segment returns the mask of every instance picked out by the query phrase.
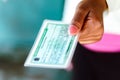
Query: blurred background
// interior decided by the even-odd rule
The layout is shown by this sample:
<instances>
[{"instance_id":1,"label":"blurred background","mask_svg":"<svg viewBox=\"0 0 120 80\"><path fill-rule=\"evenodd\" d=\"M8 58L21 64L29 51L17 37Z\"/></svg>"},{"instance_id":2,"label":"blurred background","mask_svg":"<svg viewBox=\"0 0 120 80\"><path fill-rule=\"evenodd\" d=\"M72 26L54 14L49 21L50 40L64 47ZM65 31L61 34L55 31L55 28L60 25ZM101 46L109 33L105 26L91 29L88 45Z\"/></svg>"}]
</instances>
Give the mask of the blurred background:
<instances>
[{"instance_id":1,"label":"blurred background","mask_svg":"<svg viewBox=\"0 0 120 80\"><path fill-rule=\"evenodd\" d=\"M28 67L24 67L23 65L30 50L33 44L41 25L44 19L61 20L63 15L64 6L65 0L0 0L0 80L70 80L71 74L71 72L67 72L66 70L54 69L33 68Z\"/></svg>"}]
</instances>

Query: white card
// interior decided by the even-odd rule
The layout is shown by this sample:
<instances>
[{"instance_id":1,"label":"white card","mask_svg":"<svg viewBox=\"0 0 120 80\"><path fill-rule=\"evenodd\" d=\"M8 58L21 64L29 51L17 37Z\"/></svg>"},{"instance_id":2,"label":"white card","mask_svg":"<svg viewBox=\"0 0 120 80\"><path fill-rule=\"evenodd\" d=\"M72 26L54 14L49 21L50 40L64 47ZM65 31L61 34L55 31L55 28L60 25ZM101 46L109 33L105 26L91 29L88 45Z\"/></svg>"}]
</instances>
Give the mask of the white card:
<instances>
[{"instance_id":1,"label":"white card","mask_svg":"<svg viewBox=\"0 0 120 80\"><path fill-rule=\"evenodd\" d=\"M35 41L33 46L24 65L25 66L37 67L48 68L59 68L63 69L68 67L70 63L74 53L74 51L76 47L78 40L78 35L76 36L72 36L68 34L68 32L69 24L64 23L60 21L49 20L45 20L43 23L42 27L41 28L37 37L36 41Z\"/></svg>"}]
</instances>

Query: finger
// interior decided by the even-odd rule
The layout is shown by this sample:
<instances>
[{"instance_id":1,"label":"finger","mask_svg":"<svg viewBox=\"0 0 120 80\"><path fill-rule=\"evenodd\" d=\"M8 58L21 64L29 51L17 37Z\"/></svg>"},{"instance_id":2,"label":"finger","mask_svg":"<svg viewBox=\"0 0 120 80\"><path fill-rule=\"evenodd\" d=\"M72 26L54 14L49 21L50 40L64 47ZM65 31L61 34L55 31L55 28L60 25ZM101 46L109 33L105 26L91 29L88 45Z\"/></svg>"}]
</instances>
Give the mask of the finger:
<instances>
[{"instance_id":1,"label":"finger","mask_svg":"<svg viewBox=\"0 0 120 80\"><path fill-rule=\"evenodd\" d=\"M85 8L80 6L80 7L77 8L74 16L72 20L71 24L69 28L69 32L71 35L75 35L81 30L84 23L84 21L86 17L89 12L89 10Z\"/></svg>"},{"instance_id":2,"label":"finger","mask_svg":"<svg viewBox=\"0 0 120 80\"><path fill-rule=\"evenodd\" d=\"M74 25L70 25L69 28L68 34L69 33L71 35L75 35L79 32L79 28Z\"/></svg>"}]
</instances>

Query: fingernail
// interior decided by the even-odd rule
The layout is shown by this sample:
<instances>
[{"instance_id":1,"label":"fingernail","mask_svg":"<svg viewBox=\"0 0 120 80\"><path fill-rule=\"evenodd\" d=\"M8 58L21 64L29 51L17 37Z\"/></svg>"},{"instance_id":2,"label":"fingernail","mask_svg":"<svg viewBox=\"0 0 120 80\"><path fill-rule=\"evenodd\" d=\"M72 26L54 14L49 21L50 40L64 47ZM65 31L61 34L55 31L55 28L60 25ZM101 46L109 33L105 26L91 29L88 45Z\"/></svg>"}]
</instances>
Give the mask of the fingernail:
<instances>
[{"instance_id":1,"label":"fingernail","mask_svg":"<svg viewBox=\"0 0 120 80\"><path fill-rule=\"evenodd\" d=\"M72 25L70 25L69 28L69 33L70 35L74 35L78 32L78 28L76 26Z\"/></svg>"}]
</instances>

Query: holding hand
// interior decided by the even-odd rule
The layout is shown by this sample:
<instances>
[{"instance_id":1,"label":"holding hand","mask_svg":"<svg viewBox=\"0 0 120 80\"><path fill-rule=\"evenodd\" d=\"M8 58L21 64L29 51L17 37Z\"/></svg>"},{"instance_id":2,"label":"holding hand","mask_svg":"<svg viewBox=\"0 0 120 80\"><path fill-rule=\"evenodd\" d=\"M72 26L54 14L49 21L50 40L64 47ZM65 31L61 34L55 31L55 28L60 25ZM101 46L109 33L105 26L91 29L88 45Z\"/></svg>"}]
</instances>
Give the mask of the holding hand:
<instances>
[{"instance_id":1,"label":"holding hand","mask_svg":"<svg viewBox=\"0 0 120 80\"><path fill-rule=\"evenodd\" d=\"M78 4L76 11L72 20L71 25L69 28L69 32L71 35L75 35L80 33L79 42L79 43L84 44L93 43L99 41L102 37L104 31L103 22L103 13L106 8L107 10L107 5L105 0L84 0Z\"/></svg>"}]
</instances>

